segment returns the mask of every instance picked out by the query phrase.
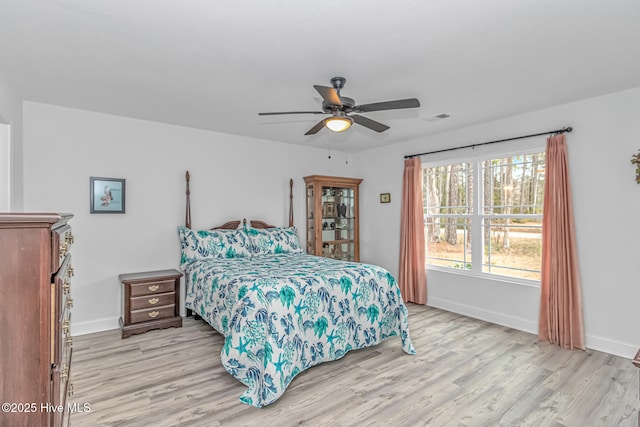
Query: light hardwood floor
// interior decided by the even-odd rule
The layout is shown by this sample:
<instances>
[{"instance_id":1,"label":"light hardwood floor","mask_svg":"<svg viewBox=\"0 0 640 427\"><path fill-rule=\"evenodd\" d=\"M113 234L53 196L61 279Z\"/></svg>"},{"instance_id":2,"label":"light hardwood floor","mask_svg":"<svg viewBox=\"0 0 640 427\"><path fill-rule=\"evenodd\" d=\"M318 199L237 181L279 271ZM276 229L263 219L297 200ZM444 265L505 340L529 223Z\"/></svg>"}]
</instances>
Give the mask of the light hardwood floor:
<instances>
[{"instance_id":1,"label":"light hardwood floor","mask_svg":"<svg viewBox=\"0 0 640 427\"><path fill-rule=\"evenodd\" d=\"M72 426L283 426L294 425L327 426L377 425L396 426L637 426L640 405L638 379L639 371L629 360L595 351L569 351L537 341L536 336L430 307L409 304L411 336L418 355L410 356L401 351L399 338L392 338L375 347L351 352L340 360L320 365L298 375L277 403L258 409L246 405L237 400L246 388L227 373L221 365L219 356L223 343L223 338L205 323L187 317L182 328L151 331L122 341L119 330L75 337L71 378L76 393L69 401L90 406L90 412L72 414Z\"/></svg>"}]
</instances>

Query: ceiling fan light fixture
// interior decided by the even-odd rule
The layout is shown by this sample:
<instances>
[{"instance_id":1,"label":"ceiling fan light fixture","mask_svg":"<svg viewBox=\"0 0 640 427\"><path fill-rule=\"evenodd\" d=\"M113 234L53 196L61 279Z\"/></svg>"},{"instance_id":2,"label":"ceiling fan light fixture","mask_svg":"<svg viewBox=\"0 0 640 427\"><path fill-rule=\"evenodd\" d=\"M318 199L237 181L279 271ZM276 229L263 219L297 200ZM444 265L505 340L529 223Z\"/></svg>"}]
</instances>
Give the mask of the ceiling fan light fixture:
<instances>
[{"instance_id":1,"label":"ceiling fan light fixture","mask_svg":"<svg viewBox=\"0 0 640 427\"><path fill-rule=\"evenodd\" d=\"M342 132L350 128L353 122L352 118L345 116L338 116L336 117L332 117L325 120L325 126L330 130L334 132Z\"/></svg>"}]
</instances>

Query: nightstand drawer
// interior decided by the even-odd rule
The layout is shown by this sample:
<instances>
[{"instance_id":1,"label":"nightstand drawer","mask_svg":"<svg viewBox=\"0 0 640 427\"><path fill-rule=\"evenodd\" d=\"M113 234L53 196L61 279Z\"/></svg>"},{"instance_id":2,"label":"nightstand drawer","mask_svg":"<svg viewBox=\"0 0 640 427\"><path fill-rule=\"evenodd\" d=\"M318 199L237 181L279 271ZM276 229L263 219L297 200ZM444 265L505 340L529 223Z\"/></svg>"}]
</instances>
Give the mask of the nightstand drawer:
<instances>
[{"instance_id":1,"label":"nightstand drawer","mask_svg":"<svg viewBox=\"0 0 640 427\"><path fill-rule=\"evenodd\" d=\"M130 303L130 310L138 310L142 309L159 307L169 305L175 303L175 292L169 292L165 293L159 294L154 294L136 297L132 297Z\"/></svg>"},{"instance_id":2,"label":"nightstand drawer","mask_svg":"<svg viewBox=\"0 0 640 427\"><path fill-rule=\"evenodd\" d=\"M131 297L164 293L174 291L175 287L175 278L170 280L149 281L142 283L135 284L131 283Z\"/></svg>"},{"instance_id":3,"label":"nightstand drawer","mask_svg":"<svg viewBox=\"0 0 640 427\"><path fill-rule=\"evenodd\" d=\"M131 311L131 323L137 323L151 321L170 317L174 317L175 305L173 304L171 305L163 306L146 309L141 310Z\"/></svg>"}]
</instances>

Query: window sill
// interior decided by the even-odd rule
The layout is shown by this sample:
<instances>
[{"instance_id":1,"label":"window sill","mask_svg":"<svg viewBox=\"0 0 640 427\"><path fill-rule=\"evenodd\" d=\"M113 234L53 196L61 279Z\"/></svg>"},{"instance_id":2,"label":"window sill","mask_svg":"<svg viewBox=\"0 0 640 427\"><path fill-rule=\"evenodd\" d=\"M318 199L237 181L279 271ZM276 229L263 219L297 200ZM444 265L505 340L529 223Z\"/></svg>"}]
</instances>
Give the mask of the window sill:
<instances>
[{"instance_id":1,"label":"window sill","mask_svg":"<svg viewBox=\"0 0 640 427\"><path fill-rule=\"evenodd\" d=\"M487 273L477 273L469 270L430 265L426 265L426 270L435 271L450 274L454 274L486 280L501 282L511 285L516 285L539 288L540 286L540 281L535 280L504 276Z\"/></svg>"}]
</instances>

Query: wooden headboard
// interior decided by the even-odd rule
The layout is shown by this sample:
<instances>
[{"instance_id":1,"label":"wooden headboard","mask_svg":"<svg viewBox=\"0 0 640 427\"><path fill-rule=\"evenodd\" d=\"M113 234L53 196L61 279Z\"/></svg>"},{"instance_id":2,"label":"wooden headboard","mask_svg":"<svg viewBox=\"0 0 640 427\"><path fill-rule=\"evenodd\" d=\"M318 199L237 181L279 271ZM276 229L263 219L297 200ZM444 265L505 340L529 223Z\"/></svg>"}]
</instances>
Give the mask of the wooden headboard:
<instances>
[{"instance_id":1,"label":"wooden headboard","mask_svg":"<svg viewBox=\"0 0 640 427\"><path fill-rule=\"evenodd\" d=\"M186 204L185 225L187 228L191 228L191 219L190 196L190 174L188 170L185 175L186 183ZM219 229L237 229L241 223L246 226L246 219L241 220L243 221L237 220L229 221L219 226L213 227L210 230ZM293 185L293 179L290 179L289 186L289 227L292 227L294 223L293 216L293 205L292 207L293 197L292 193ZM251 227L258 229L274 228L277 227L260 220L250 220Z\"/></svg>"}]
</instances>

